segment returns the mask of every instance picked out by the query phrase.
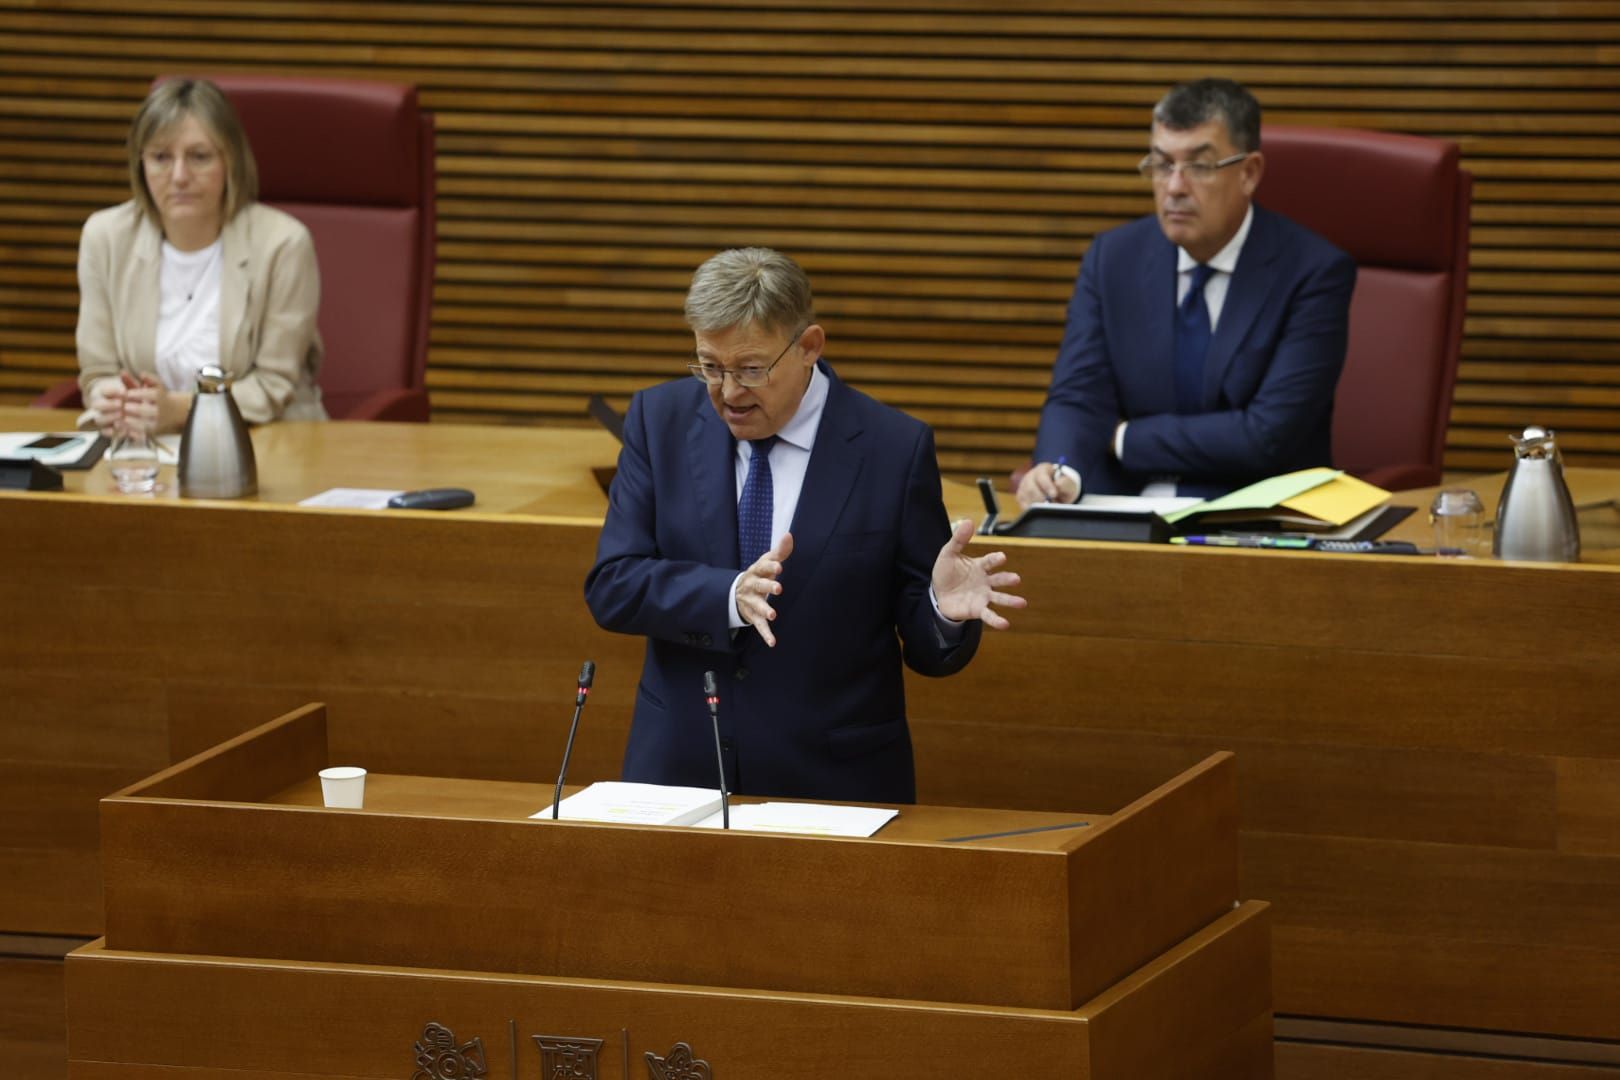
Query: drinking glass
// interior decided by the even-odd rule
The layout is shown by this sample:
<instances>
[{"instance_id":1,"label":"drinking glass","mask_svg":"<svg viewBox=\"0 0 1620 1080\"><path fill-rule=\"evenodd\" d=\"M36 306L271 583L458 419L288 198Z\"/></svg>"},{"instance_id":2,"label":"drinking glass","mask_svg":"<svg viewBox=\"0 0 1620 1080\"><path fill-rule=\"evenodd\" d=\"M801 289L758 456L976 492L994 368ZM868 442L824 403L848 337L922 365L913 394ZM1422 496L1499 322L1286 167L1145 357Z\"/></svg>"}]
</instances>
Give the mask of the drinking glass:
<instances>
[{"instance_id":1,"label":"drinking glass","mask_svg":"<svg viewBox=\"0 0 1620 1080\"><path fill-rule=\"evenodd\" d=\"M142 430L130 430L115 436L107 455L115 485L120 492L127 494L149 494L156 490L160 464L159 451L154 435Z\"/></svg>"},{"instance_id":2,"label":"drinking glass","mask_svg":"<svg viewBox=\"0 0 1620 1080\"><path fill-rule=\"evenodd\" d=\"M1436 553L1442 556L1483 557L1490 553L1490 537L1481 500L1473 490L1460 488L1443 489L1435 495L1430 508L1430 521L1433 527Z\"/></svg>"}]
</instances>

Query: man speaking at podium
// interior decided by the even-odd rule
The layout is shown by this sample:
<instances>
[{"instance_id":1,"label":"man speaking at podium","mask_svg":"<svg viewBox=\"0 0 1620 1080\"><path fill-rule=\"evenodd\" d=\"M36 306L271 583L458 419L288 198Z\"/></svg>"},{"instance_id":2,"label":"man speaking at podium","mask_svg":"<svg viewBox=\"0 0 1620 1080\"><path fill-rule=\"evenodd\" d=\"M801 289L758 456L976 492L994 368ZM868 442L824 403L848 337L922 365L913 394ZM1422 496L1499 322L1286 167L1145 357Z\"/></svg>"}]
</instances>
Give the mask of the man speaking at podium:
<instances>
[{"instance_id":1,"label":"man speaking at podium","mask_svg":"<svg viewBox=\"0 0 1620 1080\"><path fill-rule=\"evenodd\" d=\"M684 309L697 344L690 378L653 387L633 397L597 555L585 584L586 603L604 629L647 636L647 649L623 766L624 780L717 788L714 734L702 686L706 670L718 678L720 739L730 790L745 794L873 802L915 802L915 782L900 663L928 676L952 675L973 658L983 625L1008 626L992 606L1023 607L1023 598L1000 591L1019 584L1000 552L969 558L972 522L947 522L931 431L926 425L847 386L822 358L826 333L815 321L810 283L795 261L766 248L722 251L697 268Z\"/></svg>"}]
</instances>

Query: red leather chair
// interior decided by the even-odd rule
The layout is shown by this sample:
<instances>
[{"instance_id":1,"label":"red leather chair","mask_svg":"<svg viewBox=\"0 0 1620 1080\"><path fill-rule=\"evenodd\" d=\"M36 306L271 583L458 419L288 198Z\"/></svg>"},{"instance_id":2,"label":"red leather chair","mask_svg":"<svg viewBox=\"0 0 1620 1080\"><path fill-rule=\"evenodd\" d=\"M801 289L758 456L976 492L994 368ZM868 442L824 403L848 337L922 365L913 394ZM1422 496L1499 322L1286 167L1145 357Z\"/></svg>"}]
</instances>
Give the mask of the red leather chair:
<instances>
[{"instance_id":1,"label":"red leather chair","mask_svg":"<svg viewBox=\"0 0 1620 1080\"><path fill-rule=\"evenodd\" d=\"M1460 168L1457 144L1427 138L1367 131L1267 125L1261 135L1266 167L1256 201L1314 230L1353 256L1359 271L1351 308L1349 348L1336 399L1333 426L1333 464L1389 490L1439 484L1465 316L1472 177Z\"/></svg>"},{"instance_id":2,"label":"red leather chair","mask_svg":"<svg viewBox=\"0 0 1620 1080\"><path fill-rule=\"evenodd\" d=\"M415 87L396 84L248 75L209 76L231 100L245 127L260 169L260 199L300 218L312 232L323 282L319 326L327 354L318 378L329 415L341 419L427 421L430 412L425 380L435 258L435 158L432 114L419 109ZM78 407L77 383L69 382L54 387L33 404L50 407Z\"/></svg>"}]
</instances>

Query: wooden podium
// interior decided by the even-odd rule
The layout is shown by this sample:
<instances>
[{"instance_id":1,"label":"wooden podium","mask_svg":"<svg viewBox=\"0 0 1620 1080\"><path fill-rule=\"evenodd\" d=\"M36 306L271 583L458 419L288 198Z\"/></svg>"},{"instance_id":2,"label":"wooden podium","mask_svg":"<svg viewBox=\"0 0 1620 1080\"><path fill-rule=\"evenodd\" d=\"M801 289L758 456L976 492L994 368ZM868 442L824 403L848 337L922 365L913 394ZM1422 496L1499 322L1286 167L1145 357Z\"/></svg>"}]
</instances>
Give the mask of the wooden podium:
<instances>
[{"instance_id":1,"label":"wooden podium","mask_svg":"<svg viewBox=\"0 0 1620 1080\"><path fill-rule=\"evenodd\" d=\"M870 840L528 820L550 801L550 785L380 774L367 777L365 810L323 809L316 774L328 761L325 707L311 704L102 800L106 937L70 954L67 969L70 1077L157 1077L177 1068L243 1078L701 1078L909 1080L949 1074L1077 1078L1251 1078L1272 1076L1269 921L1265 903L1238 903L1237 815L1231 755L1216 754L1116 813L1084 815L911 806Z\"/></svg>"}]
</instances>

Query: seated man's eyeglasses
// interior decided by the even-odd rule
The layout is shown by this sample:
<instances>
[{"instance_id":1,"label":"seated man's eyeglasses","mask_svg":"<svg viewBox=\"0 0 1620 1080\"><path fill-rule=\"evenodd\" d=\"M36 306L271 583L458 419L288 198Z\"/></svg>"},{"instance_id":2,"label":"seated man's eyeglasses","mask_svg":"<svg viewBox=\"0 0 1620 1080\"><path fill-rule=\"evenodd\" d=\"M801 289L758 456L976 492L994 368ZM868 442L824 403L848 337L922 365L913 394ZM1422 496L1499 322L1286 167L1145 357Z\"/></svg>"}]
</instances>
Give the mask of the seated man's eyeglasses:
<instances>
[{"instance_id":1,"label":"seated man's eyeglasses","mask_svg":"<svg viewBox=\"0 0 1620 1080\"><path fill-rule=\"evenodd\" d=\"M791 348L798 343L809 323L793 333L777 357L769 365L748 365L736 368L726 368L717 363L699 358L687 365L695 377L711 386L721 385L728 375L740 386L746 388L755 388L769 384L771 372Z\"/></svg>"},{"instance_id":2,"label":"seated man's eyeglasses","mask_svg":"<svg viewBox=\"0 0 1620 1080\"><path fill-rule=\"evenodd\" d=\"M1142 159L1137 168L1140 174L1155 183L1168 182L1178 169L1187 181L1196 184L1206 184L1212 181L1220 170L1244 160L1250 156L1249 152L1241 152L1217 161L1196 161L1176 162L1170 159L1150 154Z\"/></svg>"}]
</instances>

